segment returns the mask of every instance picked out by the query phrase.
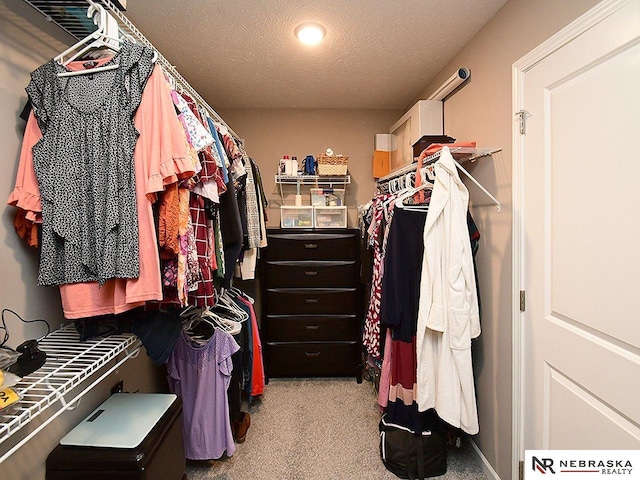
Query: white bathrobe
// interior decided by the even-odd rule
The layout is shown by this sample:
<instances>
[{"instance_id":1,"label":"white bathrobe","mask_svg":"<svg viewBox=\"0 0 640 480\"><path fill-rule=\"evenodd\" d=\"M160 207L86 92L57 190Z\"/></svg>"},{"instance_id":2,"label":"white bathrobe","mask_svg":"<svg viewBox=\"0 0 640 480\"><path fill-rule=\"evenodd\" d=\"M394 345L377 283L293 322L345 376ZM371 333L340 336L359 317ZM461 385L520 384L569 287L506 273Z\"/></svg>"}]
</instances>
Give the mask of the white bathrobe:
<instances>
[{"instance_id":1,"label":"white bathrobe","mask_svg":"<svg viewBox=\"0 0 640 480\"><path fill-rule=\"evenodd\" d=\"M417 345L417 401L420 412L434 407L439 416L448 423L474 435L479 431L471 353L471 340L480 334L479 312L470 241L466 220L469 196L468 191L460 179L452 156L448 148L444 146L440 158L434 166L436 177L423 233L424 245L416 341Z\"/></svg>"}]
</instances>

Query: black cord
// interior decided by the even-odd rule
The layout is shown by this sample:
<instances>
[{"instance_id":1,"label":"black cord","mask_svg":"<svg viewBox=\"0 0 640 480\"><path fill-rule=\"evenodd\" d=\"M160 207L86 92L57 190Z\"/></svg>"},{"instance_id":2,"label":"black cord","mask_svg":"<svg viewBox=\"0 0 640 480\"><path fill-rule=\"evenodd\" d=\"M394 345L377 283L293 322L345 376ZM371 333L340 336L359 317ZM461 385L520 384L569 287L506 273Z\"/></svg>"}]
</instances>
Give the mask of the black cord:
<instances>
[{"instance_id":1,"label":"black cord","mask_svg":"<svg viewBox=\"0 0 640 480\"><path fill-rule=\"evenodd\" d=\"M25 320L18 314L14 311L8 308L4 308L1 313L1 320L2 324L0 327L1 330L4 330L4 333L0 342L0 347L4 347L4 345L8 342L9 338L9 331L6 325L5 313L8 312L14 315L24 323L32 323L41 322L46 324L47 328L47 335L50 333L51 329L49 324L46 320L42 319Z\"/></svg>"},{"instance_id":2,"label":"black cord","mask_svg":"<svg viewBox=\"0 0 640 480\"><path fill-rule=\"evenodd\" d=\"M9 333L7 328L6 325L4 317L4 309L3 309L1 318L2 324L0 327L0 329L4 330L4 333L1 341L0 342L0 347L4 346L8 341L9 339Z\"/></svg>"}]
</instances>

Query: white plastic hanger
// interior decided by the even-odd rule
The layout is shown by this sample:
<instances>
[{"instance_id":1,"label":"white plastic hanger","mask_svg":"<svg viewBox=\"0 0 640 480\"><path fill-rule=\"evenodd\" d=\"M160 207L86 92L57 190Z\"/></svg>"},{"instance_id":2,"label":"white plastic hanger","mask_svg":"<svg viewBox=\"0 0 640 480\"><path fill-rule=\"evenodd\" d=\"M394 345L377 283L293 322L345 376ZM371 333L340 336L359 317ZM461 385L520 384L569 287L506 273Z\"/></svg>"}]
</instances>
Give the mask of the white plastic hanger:
<instances>
[{"instance_id":1,"label":"white plastic hanger","mask_svg":"<svg viewBox=\"0 0 640 480\"><path fill-rule=\"evenodd\" d=\"M389 186L389 192L392 196L383 202L384 215L386 220L389 221L389 203L394 202L394 206L408 210L424 211L428 209L428 205L404 205L403 200L421 190L433 188L433 184L428 181L423 177L423 181L421 185L417 187L413 187L413 178L416 173L412 171L404 175L390 180L388 184ZM421 176L424 170L424 167L420 171ZM402 179L402 187L400 184L400 179Z\"/></svg>"},{"instance_id":2,"label":"white plastic hanger","mask_svg":"<svg viewBox=\"0 0 640 480\"><path fill-rule=\"evenodd\" d=\"M246 311L240 308L232 299L227 296L226 290L219 298L215 306L213 307L214 311L218 311L222 314L226 314L231 318L237 321L242 322L248 320L249 316Z\"/></svg>"},{"instance_id":3,"label":"white plastic hanger","mask_svg":"<svg viewBox=\"0 0 640 480\"><path fill-rule=\"evenodd\" d=\"M250 296L246 293L241 290L237 287L233 286L231 286L229 290L229 292L238 296L244 297L246 299L252 304L254 304L255 300Z\"/></svg>"},{"instance_id":4,"label":"white plastic hanger","mask_svg":"<svg viewBox=\"0 0 640 480\"><path fill-rule=\"evenodd\" d=\"M430 190L433 188L433 184L426 182L417 187L410 188L398 196L395 201L395 206L402 209L407 210L423 211L428 210L428 204L420 205L405 205L403 201L418 192L422 190Z\"/></svg>"},{"instance_id":5,"label":"white plastic hanger","mask_svg":"<svg viewBox=\"0 0 640 480\"><path fill-rule=\"evenodd\" d=\"M201 319L213 325L214 327L224 331L231 334L236 334L240 332L242 327L241 323L219 315L208 308L203 311L201 315Z\"/></svg>"},{"instance_id":6,"label":"white plastic hanger","mask_svg":"<svg viewBox=\"0 0 640 480\"><path fill-rule=\"evenodd\" d=\"M119 68L119 64L112 64L88 69L84 69L75 71L67 71L58 73L57 77L67 77L88 74L95 73L103 71L107 71L112 70Z\"/></svg>"},{"instance_id":7,"label":"white plastic hanger","mask_svg":"<svg viewBox=\"0 0 640 480\"><path fill-rule=\"evenodd\" d=\"M118 25L116 20L110 15L106 11L103 6L95 4L91 4L87 11L87 17L93 18L94 23L98 26L97 30L81 40L63 52L54 59L62 65L67 65L74 60L80 57L88 51L94 48L107 48L118 51L120 45L123 40L120 38ZM58 73L58 76L69 76L115 69L120 66L115 64L83 70Z\"/></svg>"},{"instance_id":8,"label":"white plastic hanger","mask_svg":"<svg viewBox=\"0 0 640 480\"><path fill-rule=\"evenodd\" d=\"M201 322L208 325L213 329L218 329L234 335L241 331L242 327L240 322L222 316L214 312L208 307L203 308L197 307L188 307L181 313L181 317L186 318L183 322L182 327L186 334L193 340L201 344L206 343L212 336L202 332L196 333L194 329L197 324Z\"/></svg>"}]
</instances>

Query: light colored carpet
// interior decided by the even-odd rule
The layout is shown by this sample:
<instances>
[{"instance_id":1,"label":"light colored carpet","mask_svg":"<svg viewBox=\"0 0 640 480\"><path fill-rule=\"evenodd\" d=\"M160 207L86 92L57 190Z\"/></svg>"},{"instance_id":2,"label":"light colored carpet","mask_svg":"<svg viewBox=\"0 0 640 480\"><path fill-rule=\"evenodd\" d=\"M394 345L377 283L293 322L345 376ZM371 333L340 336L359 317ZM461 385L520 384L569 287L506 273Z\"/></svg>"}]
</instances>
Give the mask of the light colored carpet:
<instances>
[{"instance_id":1,"label":"light colored carpet","mask_svg":"<svg viewBox=\"0 0 640 480\"><path fill-rule=\"evenodd\" d=\"M261 398L250 406L251 424L244 443L238 445L234 455L208 464L187 467L188 480L307 480L397 479L395 475L386 470L380 458L378 425L380 418L373 385L365 381L358 385L354 379L322 378L318 379L271 379ZM448 470L446 474L435 478L444 480L461 479L478 480L486 478L478 461L472 454L472 447L463 442L462 448L450 448L448 452Z\"/></svg>"}]
</instances>

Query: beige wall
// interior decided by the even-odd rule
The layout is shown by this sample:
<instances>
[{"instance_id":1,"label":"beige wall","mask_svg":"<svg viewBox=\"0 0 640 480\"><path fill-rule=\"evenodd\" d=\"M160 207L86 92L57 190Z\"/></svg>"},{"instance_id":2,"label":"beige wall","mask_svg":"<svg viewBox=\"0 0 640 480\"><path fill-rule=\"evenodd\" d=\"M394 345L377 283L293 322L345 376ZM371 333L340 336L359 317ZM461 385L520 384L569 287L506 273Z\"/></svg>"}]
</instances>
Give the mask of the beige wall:
<instances>
[{"instance_id":1,"label":"beige wall","mask_svg":"<svg viewBox=\"0 0 640 480\"><path fill-rule=\"evenodd\" d=\"M25 89L29 81L29 73L50 57L60 52L70 39L56 27L34 14L34 9L21 1L1 0L0 5L0 88L0 144L2 148L1 164L5 173L0 176L0 199L4 205L14 185L25 122L18 117L27 99ZM15 232L13 225L15 208L1 208L0 241L1 274L0 279L0 307L14 310L25 319L45 318L57 326L62 320L60 301L57 290L50 288L36 288L38 257L36 249L28 248ZM47 331L40 326L23 324L11 315L5 315L11 335L10 345L15 347L25 339L43 335Z\"/></svg>"},{"instance_id":2,"label":"beige wall","mask_svg":"<svg viewBox=\"0 0 640 480\"><path fill-rule=\"evenodd\" d=\"M511 231L512 227L511 188L511 145L513 116L512 105L511 67L514 62L596 4L597 0L535 0L510 0L406 108L410 108L417 100L426 98L459 67L464 66L471 70L471 79L454 95L445 101L445 133L459 140L477 140L478 146L502 148L501 152L466 167L504 205L500 213L480 190L468 182L472 203L472 213L482 235L477 260L481 292L483 333L474 344L474 356L477 384L477 397L480 420L480 434L473 438L493 468L503 480L512 478L512 341L511 337L512 305ZM375 185L371 179L370 160L372 144L371 134L385 132L403 112L380 111L376 114L377 126L366 135L348 111L274 110L226 110L221 115L246 140L248 153L256 158L266 179L265 185L276 210L271 214L270 223L277 224L279 199L273 180L278 158L285 154L301 156L322 151L327 145L354 158L355 145L347 142L359 141L365 166L350 160L349 167L356 187L348 200L351 204L362 204L369 199ZM339 124L325 120L336 116L350 120ZM374 119L373 112L363 111L364 115Z\"/></svg>"},{"instance_id":3,"label":"beige wall","mask_svg":"<svg viewBox=\"0 0 640 480\"><path fill-rule=\"evenodd\" d=\"M25 122L17 118L26 102L25 88L29 81L29 73L51 57L63 51L73 41L22 0L0 0L0 142L2 154L0 160L4 173L0 177L0 199L4 205L14 185ZM48 454L65 434L109 395L110 388L123 379L125 391L151 392L160 390L164 383L164 373L153 365L143 350L136 360L130 360L84 398L77 409L62 414L33 439L0 465L0 478L15 480L36 480L45 478L45 461ZM27 247L14 231L13 222L15 209L11 207L0 207L0 309L11 309L27 320L39 318L45 319L56 329L63 320L58 289L36 286L38 258L37 251ZM15 348L26 339L37 338L46 333L46 329L37 324L24 324L7 312L5 319L10 335L8 346ZM0 456L10 449L17 435L0 444ZM77 388L72 394L78 394Z\"/></svg>"},{"instance_id":4,"label":"beige wall","mask_svg":"<svg viewBox=\"0 0 640 480\"><path fill-rule=\"evenodd\" d=\"M482 303L482 334L474 346L474 353L480 426L480 433L474 439L487 459L503 480L511 479L512 377L511 307L512 297L511 235L512 209L511 187L512 179L512 127L514 116L512 105L512 64L538 45L596 4L597 0L510 0L415 99L426 98L459 67L468 67L471 72L470 81L454 95L445 101L445 133L459 140L476 140L479 146L502 148L502 152L470 166L471 173L503 203L502 213L498 213L481 191L467 181L473 206L472 213L482 235L477 260Z\"/></svg>"},{"instance_id":5,"label":"beige wall","mask_svg":"<svg viewBox=\"0 0 640 480\"><path fill-rule=\"evenodd\" d=\"M375 192L375 183L372 176L372 159L375 134L388 132L389 128L404 112L399 110L271 109L227 109L219 112L234 131L245 140L246 150L259 166L269 201L269 226L279 226L280 218L279 208L282 203L279 190L274 181L279 159L284 155L297 156L299 161L310 154L316 157L330 146L335 153L349 156L348 168L353 182L346 187L346 204L348 208L349 226L357 226L357 206L370 200ZM295 186L285 186L283 192L285 196L285 205L294 205ZM311 204L307 188L302 191L305 204Z\"/></svg>"},{"instance_id":6,"label":"beige wall","mask_svg":"<svg viewBox=\"0 0 640 480\"><path fill-rule=\"evenodd\" d=\"M445 133L461 140L477 140L480 146L503 148L502 152L471 167L471 173L505 205L499 214L476 188L470 185L474 216L482 235L478 259L483 311L483 333L474 346L481 433L474 439L502 480L511 478L511 174L511 134L513 115L511 104L511 64L595 4L597 0L510 0L414 100L425 98L460 66L471 68L471 80L455 95L445 102ZM315 155L330 146L335 152L350 155L349 169L354 181L348 188L347 202L351 205L365 203L375 191L370 169L374 134L385 132L405 111L371 110L248 110L221 110L222 116L247 143L247 150L259 164L273 209L270 213L270 225L278 224L280 199L273 180L278 159L283 155ZM0 138L6 175L0 176L0 198L6 198L13 187L24 124L16 118L26 99L24 92L31 71L50 57L60 52L70 40L23 2L15 0L0 0ZM13 229L13 210L4 207L0 227L0 308L12 308L26 318L47 318L55 325L61 321L59 296L54 289L36 287L37 255L18 239ZM104 396L116 379L114 375L99 391L84 400L81 409L61 416L32 443L2 465L3 477L20 479L44 478L44 459L57 440ZM155 386L147 385L155 372L144 354L124 367L120 374L130 377L124 388L151 391ZM25 326L8 317L12 346L43 333L39 326ZM354 226L355 210L349 212L350 224Z\"/></svg>"}]
</instances>

